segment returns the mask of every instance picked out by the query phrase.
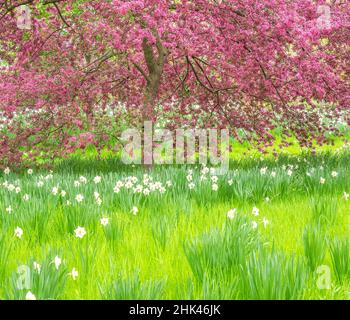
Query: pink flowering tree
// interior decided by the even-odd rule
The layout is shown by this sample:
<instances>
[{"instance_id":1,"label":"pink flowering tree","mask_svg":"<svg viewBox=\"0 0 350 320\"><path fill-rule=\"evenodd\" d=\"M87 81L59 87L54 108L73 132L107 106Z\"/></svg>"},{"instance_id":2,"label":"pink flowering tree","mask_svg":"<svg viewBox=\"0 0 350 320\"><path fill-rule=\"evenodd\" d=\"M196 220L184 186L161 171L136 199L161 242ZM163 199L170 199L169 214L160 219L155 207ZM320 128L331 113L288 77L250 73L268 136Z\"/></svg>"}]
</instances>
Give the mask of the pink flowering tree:
<instances>
[{"instance_id":1,"label":"pink flowering tree","mask_svg":"<svg viewBox=\"0 0 350 320\"><path fill-rule=\"evenodd\" d=\"M190 1L142 0L85 1L81 0L0 0L0 158L2 163L20 162L27 158L61 156L92 143L99 148L117 139L121 130L130 125L141 127L144 120L164 123L171 128L182 126L201 127L228 127L237 139L242 131L247 138L266 146L272 143L271 129L282 127L282 138L294 134L303 146L309 146L314 138L323 143L327 132L338 132L333 120L343 117L344 121L349 121L350 2L346 1L297 0L293 1L271 0L194 0ZM19 12L24 3L31 10L23 13Z\"/></svg>"}]
</instances>

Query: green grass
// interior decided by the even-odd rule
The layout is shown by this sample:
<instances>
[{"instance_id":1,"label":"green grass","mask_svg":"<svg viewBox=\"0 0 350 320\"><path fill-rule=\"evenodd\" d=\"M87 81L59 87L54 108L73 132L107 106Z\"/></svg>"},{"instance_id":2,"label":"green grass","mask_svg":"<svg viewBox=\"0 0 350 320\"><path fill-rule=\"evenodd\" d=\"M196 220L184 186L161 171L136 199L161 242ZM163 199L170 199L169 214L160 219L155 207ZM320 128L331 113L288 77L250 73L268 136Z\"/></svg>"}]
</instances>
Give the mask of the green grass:
<instances>
[{"instance_id":1,"label":"green grass","mask_svg":"<svg viewBox=\"0 0 350 320\"><path fill-rule=\"evenodd\" d=\"M117 159L107 158L101 160L72 158L57 164L51 178L46 171L35 169L32 176L23 171L0 176L0 299L24 299L30 290L38 299L346 299L350 290L349 275L349 202L344 199L344 192L350 193L350 155L346 151L339 153L322 152L317 156L302 154L295 156L281 155L279 159L252 157L232 158L228 174L218 177L218 191L213 191L210 175L206 180L200 181L201 167L162 166L147 170L139 166L122 166ZM122 187L118 194L113 191L117 182L131 176L137 177L136 185L141 184L145 173L151 176L154 182L161 182L165 192L153 191L147 196ZM317 288L317 270L320 265L329 266L331 274L331 285L329 290ZM17 268L21 266L28 266L30 287L19 289ZM190 191L187 180L188 169L192 169L195 188ZM87 233L82 239L75 237L75 231L79 226L85 228ZM232 220L227 217L227 211L237 207L236 217ZM17 226L23 229L23 237L17 238L13 233ZM57 269L53 262L57 255L63 262ZM86 177L88 183L73 184L82 176ZM102 226L100 218L109 218L109 225ZM253 206L260 209L259 217L252 214ZM93 178L101 175L101 183L95 185ZM80 193L84 199L80 204L74 199ZM40 274L34 269L34 261L41 266ZM94 191L99 193L102 203L98 205ZM56 185L60 191L56 196L51 192ZM75 279L71 276L73 268L79 272ZM20 187L20 191L12 190L11 184ZM132 212L134 206L140 210L135 216ZM6 210L10 205L13 211L10 215ZM22 200L25 194L29 195L29 201ZM66 192L65 198L60 195L61 189ZM337 177L332 177L333 170L339 173ZM319 183L321 178L327 179L324 184ZM260 170L267 167L266 175ZM40 188L37 181L44 181ZM254 221L258 226L253 229Z\"/></svg>"}]
</instances>

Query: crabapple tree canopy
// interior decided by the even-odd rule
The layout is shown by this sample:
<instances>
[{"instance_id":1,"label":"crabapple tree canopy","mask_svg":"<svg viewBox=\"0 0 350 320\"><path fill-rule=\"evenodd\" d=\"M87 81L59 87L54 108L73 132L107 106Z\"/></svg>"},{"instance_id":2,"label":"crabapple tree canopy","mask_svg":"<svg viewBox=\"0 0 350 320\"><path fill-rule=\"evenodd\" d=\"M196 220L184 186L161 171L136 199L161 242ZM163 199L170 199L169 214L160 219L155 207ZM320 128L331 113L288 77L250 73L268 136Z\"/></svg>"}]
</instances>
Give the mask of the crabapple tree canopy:
<instances>
[{"instance_id":1,"label":"crabapple tree canopy","mask_svg":"<svg viewBox=\"0 0 350 320\"><path fill-rule=\"evenodd\" d=\"M31 159L43 153L49 156L61 155L91 143L101 146L126 125L139 125L143 120L161 121L170 127L185 125L195 127L229 127L238 138L238 131L245 133L247 137L266 144L272 142L271 129L281 125L284 135L294 134L304 146L316 137L322 143L326 132L337 130L334 121L342 117L349 122L350 1L297 0L293 1L277 0L132 0L90 1L78 0L0 0L0 157L3 162L21 162L24 154ZM23 4L30 8L30 28L21 28L20 13Z\"/></svg>"}]
</instances>

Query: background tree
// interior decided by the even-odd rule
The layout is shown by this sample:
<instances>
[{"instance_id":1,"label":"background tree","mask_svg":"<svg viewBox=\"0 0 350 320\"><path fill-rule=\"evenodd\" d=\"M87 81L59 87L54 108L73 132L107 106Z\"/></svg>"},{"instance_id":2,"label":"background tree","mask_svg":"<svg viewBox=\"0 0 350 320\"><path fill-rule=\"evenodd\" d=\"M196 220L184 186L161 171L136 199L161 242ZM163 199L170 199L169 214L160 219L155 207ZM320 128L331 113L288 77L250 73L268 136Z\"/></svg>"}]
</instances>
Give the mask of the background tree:
<instances>
[{"instance_id":1,"label":"background tree","mask_svg":"<svg viewBox=\"0 0 350 320\"><path fill-rule=\"evenodd\" d=\"M168 126L229 127L237 138L240 129L247 137L266 146L272 143L271 129L280 126L283 130L283 138L293 133L303 145L309 145L315 137L321 143L325 141L325 133L338 131L333 122L342 116L349 122L349 2L299 0L295 1L269 0L229 1L201 0L163 1L148 0L138 1L1 0L0 5L0 94L2 98L0 102L0 156L3 163L23 160L23 153L33 158L43 154L48 157L66 154L91 142L100 147L108 143L126 125L140 125L144 120L161 121ZM17 27L16 9L24 4L31 8L31 30L22 30ZM330 17L318 9L326 4L330 9Z\"/></svg>"}]
</instances>

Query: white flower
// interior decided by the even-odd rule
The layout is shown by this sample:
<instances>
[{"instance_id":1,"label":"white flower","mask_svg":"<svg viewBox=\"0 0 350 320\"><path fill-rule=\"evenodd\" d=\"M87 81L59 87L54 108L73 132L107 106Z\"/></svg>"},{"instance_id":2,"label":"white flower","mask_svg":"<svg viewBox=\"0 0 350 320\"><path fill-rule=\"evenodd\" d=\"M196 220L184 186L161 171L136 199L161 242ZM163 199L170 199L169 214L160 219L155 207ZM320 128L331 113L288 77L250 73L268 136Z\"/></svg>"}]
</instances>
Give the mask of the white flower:
<instances>
[{"instance_id":1,"label":"white flower","mask_svg":"<svg viewBox=\"0 0 350 320\"><path fill-rule=\"evenodd\" d=\"M74 268L73 268L70 274L69 274L72 278L74 281L75 281L79 274L77 270Z\"/></svg>"},{"instance_id":2,"label":"white flower","mask_svg":"<svg viewBox=\"0 0 350 320\"><path fill-rule=\"evenodd\" d=\"M100 198L100 194L96 191L94 193L95 200L96 199Z\"/></svg>"},{"instance_id":3,"label":"white flower","mask_svg":"<svg viewBox=\"0 0 350 320\"><path fill-rule=\"evenodd\" d=\"M195 188L195 184L192 182L188 184L189 189L191 190Z\"/></svg>"},{"instance_id":4,"label":"white flower","mask_svg":"<svg viewBox=\"0 0 350 320\"><path fill-rule=\"evenodd\" d=\"M258 225L256 221L252 221L252 227L253 229L257 229Z\"/></svg>"},{"instance_id":5,"label":"white flower","mask_svg":"<svg viewBox=\"0 0 350 320\"><path fill-rule=\"evenodd\" d=\"M16 194L20 193L21 192L21 188L20 187L16 187L15 190Z\"/></svg>"},{"instance_id":6,"label":"white flower","mask_svg":"<svg viewBox=\"0 0 350 320\"><path fill-rule=\"evenodd\" d=\"M288 177L289 176L292 176L293 172L290 168L287 172Z\"/></svg>"},{"instance_id":7,"label":"white flower","mask_svg":"<svg viewBox=\"0 0 350 320\"><path fill-rule=\"evenodd\" d=\"M232 179L228 180L229 187L230 185L231 187L233 183L233 179Z\"/></svg>"},{"instance_id":8,"label":"white flower","mask_svg":"<svg viewBox=\"0 0 350 320\"><path fill-rule=\"evenodd\" d=\"M36 296L31 292L30 291L26 294L25 299L28 300L36 300Z\"/></svg>"},{"instance_id":9,"label":"white flower","mask_svg":"<svg viewBox=\"0 0 350 320\"><path fill-rule=\"evenodd\" d=\"M210 169L209 171L209 168L204 166L201 171L202 175L207 175L205 174L209 173Z\"/></svg>"},{"instance_id":10,"label":"white flower","mask_svg":"<svg viewBox=\"0 0 350 320\"><path fill-rule=\"evenodd\" d=\"M81 183L86 184L87 182L87 178L83 176L82 175L79 179L79 180Z\"/></svg>"},{"instance_id":11,"label":"white flower","mask_svg":"<svg viewBox=\"0 0 350 320\"><path fill-rule=\"evenodd\" d=\"M267 172L268 168L266 167L264 167L260 169L260 171L261 175L265 175Z\"/></svg>"},{"instance_id":12,"label":"white flower","mask_svg":"<svg viewBox=\"0 0 350 320\"><path fill-rule=\"evenodd\" d=\"M206 181L207 179L207 177L203 175L200 176L200 181Z\"/></svg>"},{"instance_id":13,"label":"white flower","mask_svg":"<svg viewBox=\"0 0 350 320\"><path fill-rule=\"evenodd\" d=\"M134 206L131 211L133 215L137 215L139 211L139 209L135 206Z\"/></svg>"},{"instance_id":14,"label":"white flower","mask_svg":"<svg viewBox=\"0 0 350 320\"><path fill-rule=\"evenodd\" d=\"M80 203L84 200L84 196L80 194L78 194L75 198L75 200L79 203Z\"/></svg>"},{"instance_id":15,"label":"white flower","mask_svg":"<svg viewBox=\"0 0 350 320\"><path fill-rule=\"evenodd\" d=\"M9 191L14 191L16 187L12 184L9 184L7 188Z\"/></svg>"},{"instance_id":16,"label":"white flower","mask_svg":"<svg viewBox=\"0 0 350 320\"><path fill-rule=\"evenodd\" d=\"M273 171L272 170L271 175L274 179L276 176L277 175L275 171Z\"/></svg>"},{"instance_id":17,"label":"white flower","mask_svg":"<svg viewBox=\"0 0 350 320\"><path fill-rule=\"evenodd\" d=\"M169 180L167 182L166 180L166 185L169 189L172 185L172 182Z\"/></svg>"},{"instance_id":18,"label":"white flower","mask_svg":"<svg viewBox=\"0 0 350 320\"><path fill-rule=\"evenodd\" d=\"M102 203L102 199L101 198L97 198L96 201L97 205L100 206L101 206Z\"/></svg>"},{"instance_id":19,"label":"white flower","mask_svg":"<svg viewBox=\"0 0 350 320\"><path fill-rule=\"evenodd\" d=\"M255 216L259 216L260 211L257 207L253 207L252 212L253 215Z\"/></svg>"},{"instance_id":20,"label":"white flower","mask_svg":"<svg viewBox=\"0 0 350 320\"><path fill-rule=\"evenodd\" d=\"M61 194L60 192L61 197L65 197L66 195L66 191L65 190L61 190Z\"/></svg>"},{"instance_id":21,"label":"white flower","mask_svg":"<svg viewBox=\"0 0 350 320\"><path fill-rule=\"evenodd\" d=\"M148 188L144 188L143 190L143 194L146 196L150 194L150 190Z\"/></svg>"},{"instance_id":22,"label":"white flower","mask_svg":"<svg viewBox=\"0 0 350 320\"><path fill-rule=\"evenodd\" d=\"M320 180L320 184L323 184L321 185L325 184L326 180L325 178L321 177Z\"/></svg>"},{"instance_id":23,"label":"white flower","mask_svg":"<svg viewBox=\"0 0 350 320\"><path fill-rule=\"evenodd\" d=\"M119 193L120 192L120 188L117 186L115 186L113 190L115 194L116 193Z\"/></svg>"},{"instance_id":24,"label":"white flower","mask_svg":"<svg viewBox=\"0 0 350 320\"><path fill-rule=\"evenodd\" d=\"M263 220L263 224L265 228L266 228L266 227L269 223L269 222L264 216Z\"/></svg>"},{"instance_id":25,"label":"white flower","mask_svg":"<svg viewBox=\"0 0 350 320\"><path fill-rule=\"evenodd\" d=\"M235 208L230 210L229 210L227 214L227 217L232 220L233 219L235 218L237 211L237 209Z\"/></svg>"},{"instance_id":26,"label":"white flower","mask_svg":"<svg viewBox=\"0 0 350 320\"><path fill-rule=\"evenodd\" d=\"M116 187L120 189L121 188L125 185L124 184L123 182L119 180L119 181L116 182Z\"/></svg>"},{"instance_id":27,"label":"white flower","mask_svg":"<svg viewBox=\"0 0 350 320\"><path fill-rule=\"evenodd\" d=\"M346 201L348 201L348 200L350 196L346 191L345 193L344 191L343 196Z\"/></svg>"},{"instance_id":28,"label":"white flower","mask_svg":"<svg viewBox=\"0 0 350 320\"><path fill-rule=\"evenodd\" d=\"M100 176L96 176L93 180L93 181L95 184L99 184L101 182L102 178Z\"/></svg>"},{"instance_id":29,"label":"white flower","mask_svg":"<svg viewBox=\"0 0 350 320\"><path fill-rule=\"evenodd\" d=\"M56 256L53 261L53 263L54 263L57 270L58 270L62 262L61 258L57 256Z\"/></svg>"},{"instance_id":30,"label":"white flower","mask_svg":"<svg viewBox=\"0 0 350 320\"><path fill-rule=\"evenodd\" d=\"M23 197L24 202L25 201L29 201L29 197L30 198L28 194L25 194Z\"/></svg>"},{"instance_id":31,"label":"white flower","mask_svg":"<svg viewBox=\"0 0 350 320\"><path fill-rule=\"evenodd\" d=\"M40 187L42 187L44 184L44 182L40 180L40 181L37 182L37 186Z\"/></svg>"},{"instance_id":32,"label":"white flower","mask_svg":"<svg viewBox=\"0 0 350 320\"><path fill-rule=\"evenodd\" d=\"M27 170L28 175L32 175L33 174L33 170L32 169L28 169L28 172Z\"/></svg>"},{"instance_id":33,"label":"white flower","mask_svg":"<svg viewBox=\"0 0 350 320\"><path fill-rule=\"evenodd\" d=\"M331 175L334 179L335 178L338 176L338 172L334 171L332 171Z\"/></svg>"},{"instance_id":34,"label":"white flower","mask_svg":"<svg viewBox=\"0 0 350 320\"><path fill-rule=\"evenodd\" d=\"M186 176L187 181L190 182L193 180L192 174L191 176L190 174Z\"/></svg>"},{"instance_id":35,"label":"white flower","mask_svg":"<svg viewBox=\"0 0 350 320\"><path fill-rule=\"evenodd\" d=\"M87 233L85 229L85 228L79 226L74 232L75 232L75 236L78 238L82 239L86 234Z\"/></svg>"},{"instance_id":36,"label":"white flower","mask_svg":"<svg viewBox=\"0 0 350 320\"><path fill-rule=\"evenodd\" d=\"M79 187L80 186L80 182L78 181L74 181L74 185L75 187Z\"/></svg>"},{"instance_id":37,"label":"white flower","mask_svg":"<svg viewBox=\"0 0 350 320\"><path fill-rule=\"evenodd\" d=\"M266 197L265 200L265 202L270 202L270 198L268 197Z\"/></svg>"},{"instance_id":38,"label":"white flower","mask_svg":"<svg viewBox=\"0 0 350 320\"><path fill-rule=\"evenodd\" d=\"M41 265L38 263L34 261L33 266L34 270L38 272L36 273L40 273L41 269Z\"/></svg>"},{"instance_id":39,"label":"white flower","mask_svg":"<svg viewBox=\"0 0 350 320\"><path fill-rule=\"evenodd\" d=\"M125 183L125 188L127 189L131 189L133 186L133 184L130 180Z\"/></svg>"},{"instance_id":40,"label":"white flower","mask_svg":"<svg viewBox=\"0 0 350 320\"><path fill-rule=\"evenodd\" d=\"M137 185L134 189L134 193L142 193L143 187L143 186L139 184L140 185Z\"/></svg>"},{"instance_id":41,"label":"white flower","mask_svg":"<svg viewBox=\"0 0 350 320\"><path fill-rule=\"evenodd\" d=\"M55 187L53 187L52 192L52 194L56 196L58 194L59 190L57 186Z\"/></svg>"},{"instance_id":42,"label":"white flower","mask_svg":"<svg viewBox=\"0 0 350 320\"><path fill-rule=\"evenodd\" d=\"M211 178L212 182L216 184L218 181L218 177L216 176L212 176Z\"/></svg>"},{"instance_id":43,"label":"white flower","mask_svg":"<svg viewBox=\"0 0 350 320\"><path fill-rule=\"evenodd\" d=\"M218 185L217 184L213 184L212 186L212 190L215 191L219 190L218 189Z\"/></svg>"},{"instance_id":44,"label":"white flower","mask_svg":"<svg viewBox=\"0 0 350 320\"><path fill-rule=\"evenodd\" d=\"M15 232L14 230L14 235L19 238L21 238L23 235L23 231L20 227L16 227Z\"/></svg>"},{"instance_id":45,"label":"white flower","mask_svg":"<svg viewBox=\"0 0 350 320\"><path fill-rule=\"evenodd\" d=\"M11 170L10 171L9 167L8 167L4 169L4 173L5 175L9 175Z\"/></svg>"},{"instance_id":46,"label":"white flower","mask_svg":"<svg viewBox=\"0 0 350 320\"><path fill-rule=\"evenodd\" d=\"M66 202L67 207L68 206L72 205L71 204L71 203L68 199Z\"/></svg>"},{"instance_id":47,"label":"white flower","mask_svg":"<svg viewBox=\"0 0 350 320\"><path fill-rule=\"evenodd\" d=\"M109 218L101 218L100 221L101 225L105 227L109 224Z\"/></svg>"},{"instance_id":48,"label":"white flower","mask_svg":"<svg viewBox=\"0 0 350 320\"><path fill-rule=\"evenodd\" d=\"M5 209L8 214L11 214L13 210L11 206L10 206Z\"/></svg>"}]
</instances>

